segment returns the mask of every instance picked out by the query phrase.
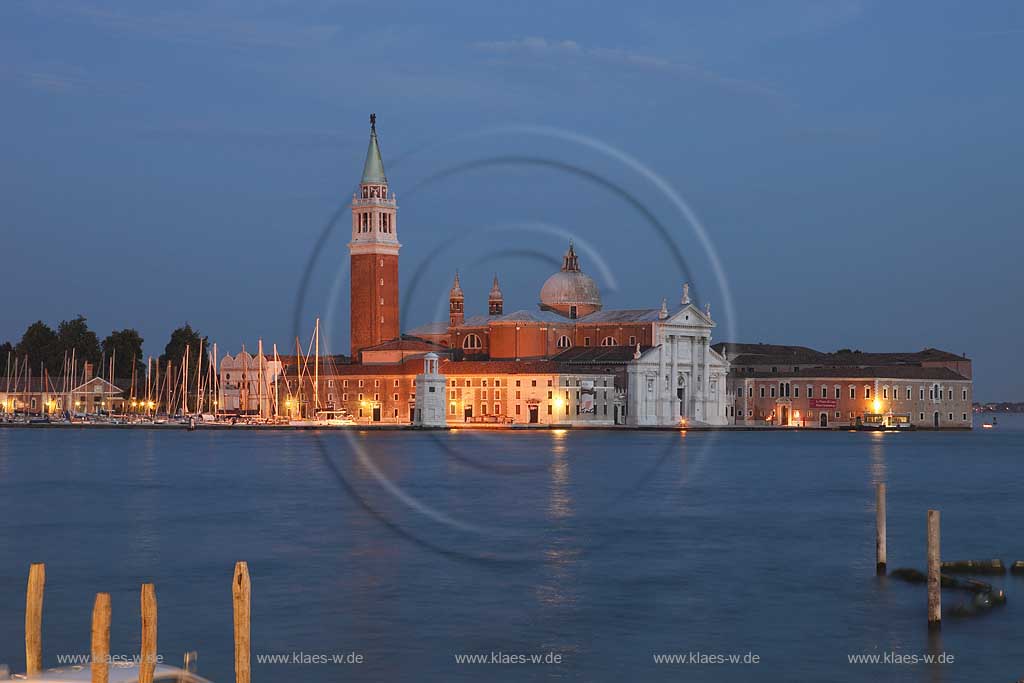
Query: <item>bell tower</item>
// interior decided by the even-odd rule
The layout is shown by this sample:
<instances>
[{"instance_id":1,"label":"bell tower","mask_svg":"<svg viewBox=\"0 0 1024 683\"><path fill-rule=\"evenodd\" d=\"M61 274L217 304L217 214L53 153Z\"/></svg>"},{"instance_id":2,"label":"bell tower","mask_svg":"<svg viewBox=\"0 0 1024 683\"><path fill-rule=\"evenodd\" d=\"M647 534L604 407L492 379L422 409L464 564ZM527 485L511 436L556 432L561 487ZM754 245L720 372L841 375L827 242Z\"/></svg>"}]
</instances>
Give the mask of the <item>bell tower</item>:
<instances>
[{"instance_id":1,"label":"bell tower","mask_svg":"<svg viewBox=\"0 0 1024 683\"><path fill-rule=\"evenodd\" d=\"M355 360L362 349L383 342L399 338L399 300L398 259L401 245L397 238L397 202L394 193L389 194L375 126L376 115L370 114L370 139L359 189L352 199L352 235L348 245L350 256L350 327L351 355Z\"/></svg>"},{"instance_id":2,"label":"bell tower","mask_svg":"<svg viewBox=\"0 0 1024 683\"><path fill-rule=\"evenodd\" d=\"M488 300L489 315L493 316L503 315L503 295L500 288L497 275L495 274L491 290L490 289Z\"/></svg>"},{"instance_id":3,"label":"bell tower","mask_svg":"<svg viewBox=\"0 0 1024 683\"><path fill-rule=\"evenodd\" d=\"M452 288L450 289L449 302L449 308L450 312L449 325L451 327L461 326L464 321L464 294L460 284L458 272L456 272Z\"/></svg>"}]
</instances>

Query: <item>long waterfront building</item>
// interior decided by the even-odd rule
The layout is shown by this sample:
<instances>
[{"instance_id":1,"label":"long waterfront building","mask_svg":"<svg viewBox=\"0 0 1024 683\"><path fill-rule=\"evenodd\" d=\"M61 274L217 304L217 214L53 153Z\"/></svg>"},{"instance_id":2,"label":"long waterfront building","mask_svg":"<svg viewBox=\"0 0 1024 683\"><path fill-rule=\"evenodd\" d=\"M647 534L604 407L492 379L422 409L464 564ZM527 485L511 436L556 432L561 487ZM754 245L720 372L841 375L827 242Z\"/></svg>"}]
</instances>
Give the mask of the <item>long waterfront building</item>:
<instances>
[{"instance_id":1,"label":"long waterfront building","mask_svg":"<svg viewBox=\"0 0 1024 683\"><path fill-rule=\"evenodd\" d=\"M965 356L934 349L908 353L871 353L845 350L832 353L823 353L807 347L763 344L720 344L715 347L730 358L732 370L727 384L737 425L799 427L913 426L920 428L970 428L972 424L972 362Z\"/></svg>"}]
</instances>

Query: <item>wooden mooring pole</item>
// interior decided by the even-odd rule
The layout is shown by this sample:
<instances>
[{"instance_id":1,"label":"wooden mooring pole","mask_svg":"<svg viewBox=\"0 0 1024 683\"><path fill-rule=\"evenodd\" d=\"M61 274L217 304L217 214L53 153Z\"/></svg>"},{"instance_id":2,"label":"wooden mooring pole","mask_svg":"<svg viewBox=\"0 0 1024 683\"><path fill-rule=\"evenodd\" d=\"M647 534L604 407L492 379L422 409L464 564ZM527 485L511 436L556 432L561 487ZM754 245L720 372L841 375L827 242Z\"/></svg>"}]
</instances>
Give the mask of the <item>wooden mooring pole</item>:
<instances>
[{"instance_id":1,"label":"wooden mooring pole","mask_svg":"<svg viewBox=\"0 0 1024 683\"><path fill-rule=\"evenodd\" d=\"M886 574L887 557L886 536L886 486L883 482L876 485L876 575L882 576Z\"/></svg>"},{"instance_id":2,"label":"wooden mooring pole","mask_svg":"<svg viewBox=\"0 0 1024 683\"><path fill-rule=\"evenodd\" d=\"M928 510L927 515L927 581L928 603L928 622L929 628L939 628L941 624L941 589L940 568L941 564L940 553L940 512L936 510Z\"/></svg>"},{"instance_id":3,"label":"wooden mooring pole","mask_svg":"<svg viewBox=\"0 0 1024 683\"><path fill-rule=\"evenodd\" d=\"M236 563L232 584L232 590L234 614L234 638L236 683L250 683L251 679L250 664L250 596L251 590L249 573L246 562L240 561Z\"/></svg>"},{"instance_id":4,"label":"wooden mooring pole","mask_svg":"<svg viewBox=\"0 0 1024 683\"><path fill-rule=\"evenodd\" d=\"M141 625L142 631L139 674L138 683L153 683L157 652L157 603L154 583L142 584L140 597L141 613Z\"/></svg>"},{"instance_id":5,"label":"wooden mooring pole","mask_svg":"<svg viewBox=\"0 0 1024 683\"><path fill-rule=\"evenodd\" d=\"M111 602L109 593L97 593L92 618L91 655L91 683L109 683L110 628L111 620Z\"/></svg>"},{"instance_id":6,"label":"wooden mooring pole","mask_svg":"<svg viewBox=\"0 0 1024 683\"><path fill-rule=\"evenodd\" d=\"M26 676L38 675L42 670L42 613L45 584L45 563L32 563L30 567L26 597L25 630Z\"/></svg>"}]
</instances>

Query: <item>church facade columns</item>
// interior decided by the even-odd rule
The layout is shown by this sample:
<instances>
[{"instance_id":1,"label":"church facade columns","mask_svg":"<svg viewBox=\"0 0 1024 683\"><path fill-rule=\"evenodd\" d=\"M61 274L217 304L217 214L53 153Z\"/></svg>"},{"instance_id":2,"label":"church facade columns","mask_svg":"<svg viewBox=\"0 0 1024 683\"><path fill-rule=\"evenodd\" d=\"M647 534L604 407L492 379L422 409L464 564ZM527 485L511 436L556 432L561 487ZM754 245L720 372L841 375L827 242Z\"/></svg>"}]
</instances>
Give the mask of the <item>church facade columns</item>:
<instances>
[{"instance_id":1,"label":"church facade columns","mask_svg":"<svg viewBox=\"0 0 1024 683\"><path fill-rule=\"evenodd\" d=\"M712 377L724 377L728 372L729 362L709 347L714 323L705 313L688 302L680 310L656 322L655 347L634 355L634 360L627 365L627 423L636 426L678 426L684 424L725 425L727 421L724 406L725 395Z\"/></svg>"}]
</instances>

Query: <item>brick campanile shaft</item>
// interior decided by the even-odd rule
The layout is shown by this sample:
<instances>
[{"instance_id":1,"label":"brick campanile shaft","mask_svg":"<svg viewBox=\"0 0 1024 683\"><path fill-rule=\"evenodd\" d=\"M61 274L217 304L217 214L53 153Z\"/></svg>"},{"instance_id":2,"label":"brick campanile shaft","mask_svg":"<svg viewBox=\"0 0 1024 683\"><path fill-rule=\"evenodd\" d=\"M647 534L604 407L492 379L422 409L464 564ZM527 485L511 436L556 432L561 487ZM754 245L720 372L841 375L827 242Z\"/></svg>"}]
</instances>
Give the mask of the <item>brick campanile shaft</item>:
<instances>
[{"instance_id":1,"label":"brick campanile shaft","mask_svg":"<svg viewBox=\"0 0 1024 683\"><path fill-rule=\"evenodd\" d=\"M398 241L396 220L397 204L395 194L388 195L388 186L378 142L375 124L376 116L371 114L370 140L359 189L352 200L352 236L349 244L350 260L350 333L352 358L357 359L359 352L364 348L399 337L399 303L398 260L401 245Z\"/></svg>"}]
</instances>

